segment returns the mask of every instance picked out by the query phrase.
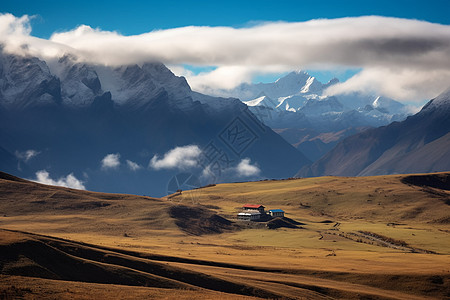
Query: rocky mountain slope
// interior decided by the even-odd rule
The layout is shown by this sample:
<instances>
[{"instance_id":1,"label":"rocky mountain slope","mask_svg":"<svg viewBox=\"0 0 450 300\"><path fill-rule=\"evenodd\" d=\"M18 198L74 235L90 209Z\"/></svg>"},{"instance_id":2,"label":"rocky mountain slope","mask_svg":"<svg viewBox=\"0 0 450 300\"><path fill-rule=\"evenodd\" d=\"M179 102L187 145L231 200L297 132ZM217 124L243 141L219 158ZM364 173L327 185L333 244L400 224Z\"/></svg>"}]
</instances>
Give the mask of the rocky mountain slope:
<instances>
[{"instance_id":1,"label":"rocky mountain slope","mask_svg":"<svg viewBox=\"0 0 450 300\"><path fill-rule=\"evenodd\" d=\"M276 131L298 149L302 151L309 159L315 161L336 145L343 138L347 137L350 133L359 132L370 127L377 127L389 124L394 121L400 121L406 118L409 112L404 105L392 99L370 94L357 93L326 96L324 92L328 87L339 82L336 78L324 84L304 71L294 71L272 83L243 84L233 89L216 91L216 95L237 97L249 106L251 111L264 123ZM332 141L322 138L324 134L338 136L340 137Z\"/></svg>"},{"instance_id":2,"label":"rocky mountain slope","mask_svg":"<svg viewBox=\"0 0 450 300\"><path fill-rule=\"evenodd\" d=\"M346 176L357 176L404 173L450 171L450 89L449 89L425 105L420 112L401 122L394 122L390 125L370 130L354 135L343 140L330 152L309 167L305 167L296 175L303 176L339 175Z\"/></svg>"},{"instance_id":3,"label":"rocky mountain slope","mask_svg":"<svg viewBox=\"0 0 450 300\"><path fill-rule=\"evenodd\" d=\"M261 122L237 99L212 97L193 92L183 77L177 77L161 63L112 67L81 63L73 56L67 55L56 61L46 62L35 57L24 57L0 52L0 148L5 154L0 161L2 170L27 178L35 178L35 172L46 170L55 181L71 173L90 190L159 195L167 194L167 185L171 178L180 172L190 172L206 183L250 179L238 172L237 167L244 159L257 171L252 174L258 177L278 178L291 176L308 161L302 154ZM193 144L200 149L187 168L184 163L166 164L166 168L155 169L148 165L153 157L162 159L168 151ZM184 153L175 160L182 162Z\"/></svg>"}]
</instances>

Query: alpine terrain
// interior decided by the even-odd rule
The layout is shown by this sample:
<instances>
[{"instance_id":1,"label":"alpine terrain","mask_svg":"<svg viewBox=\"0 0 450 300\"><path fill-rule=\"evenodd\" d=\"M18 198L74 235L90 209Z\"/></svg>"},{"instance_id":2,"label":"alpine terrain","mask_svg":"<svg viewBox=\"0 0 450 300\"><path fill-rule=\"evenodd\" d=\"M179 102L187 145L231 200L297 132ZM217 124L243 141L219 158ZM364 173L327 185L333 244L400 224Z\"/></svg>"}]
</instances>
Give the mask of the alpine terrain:
<instances>
[{"instance_id":1,"label":"alpine terrain","mask_svg":"<svg viewBox=\"0 0 450 300\"><path fill-rule=\"evenodd\" d=\"M404 173L448 171L450 167L450 108L450 88L426 104L421 111L401 122L394 122L390 125L368 130L345 139L341 142L331 151L318 161L308 167L304 167L299 171L298 176L316 176L325 175L359 176Z\"/></svg>"},{"instance_id":2,"label":"alpine terrain","mask_svg":"<svg viewBox=\"0 0 450 300\"><path fill-rule=\"evenodd\" d=\"M326 89L340 81L335 78L324 84L304 71L294 71L272 83L242 84L230 90L209 91L214 94L229 97L237 97L249 106L251 111L263 122L277 132L298 149L302 151L310 160L314 161L318 159L330 150L342 139L353 134L361 132L368 128L386 125L394 121L400 121L405 119L409 113L408 108L404 105L392 99L372 94L356 93L327 96Z\"/></svg>"},{"instance_id":3,"label":"alpine terrain","mask_svg":"<svg viewBox=\"0 0 450 300\"><path fill-rule=\"evenodd\" d=\"M181 173L191 176L190 188L222 181L248 180L258 178L279 178L293 176L298 169L309 162L301 153L268 127L264 125L237 99L211 97L192 91L184 78L176 76L161 63L146 63L142 65L106 66L78 62L76 57L67 55L57 60L47 62L35 57L26 57L0 52L0 169L28 179L41 178L41 182L64 182L75 182L77 187L100 191L160 195L182 188L179 183L169 187L172 178Z\"/></svg>"}]
</instances>

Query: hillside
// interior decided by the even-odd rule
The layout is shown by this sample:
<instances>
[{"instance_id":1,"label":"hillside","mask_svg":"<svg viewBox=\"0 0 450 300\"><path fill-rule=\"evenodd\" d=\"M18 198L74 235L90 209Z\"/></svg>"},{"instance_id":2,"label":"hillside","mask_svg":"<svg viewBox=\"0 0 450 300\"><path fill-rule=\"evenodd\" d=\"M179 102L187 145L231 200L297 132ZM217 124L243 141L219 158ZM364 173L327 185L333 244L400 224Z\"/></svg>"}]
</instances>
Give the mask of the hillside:
<instances>
[{"instance_id":1,"label":"hillside","mask_svg":"<svg viewBox=\"0 0 450 300\"><path fill-rule=\"evenodd\" d=\"M389 125L365 131L346 138L323 157L311 165L303 167L296 175L300 177L332 175L343 176L364 176L389 174L422 173L445 171L450 170L450 162L448 158L450 154L450 90L447 90L424 106L421 111L401 122L394 122Z\"/></svg>"},{"instance_id":2,"label":"hillside","mask_svg":"<svg viewBox=\"0 0 450 300\"><path fill-rule=\"evenodd\" d=\"M431 182L443 182L443 186L448 187L450 179L450 173L438 173L434 175L423 175L426 179L435 177L438 179L427 181L423 180L423 186L410 184L410 182L419 182L412 179L422 175L399 175L364 177L325 177L254 182L230 184L223 184L199 190L196 195L200 203L216 204L220 203L223 208L220 212L224 214L233 212L239 203L254 202L260 203L269 208L281 208L296 216L310 216L328 218L334 218L338 220L356 220L361 219L374 222L391 222L414 221L422 223L436 222L450 215L450 194L445 190L430 187Z\"/></svg>"},{"instance_id":3,"label":"hillside","mask_svg":"<svg viewBox=\"0 0 450 300\"><path fill-rule=\"evenodd\" d=\"M163 198L89 192L34 183L0 172L0 295L57 295L61 298L108 295L123 285L128 295L121 294L120 299L150 294L171 297L178 295L180 289L188 290L185 297L230 298L249 296L261 298L322 299L334 298L357 299L364 297L372 299L440 299L450 295L450 251L450 210L449 173L363 177L327 177L223 184L186 191ZM237 222L235 216L245 202L263 204L267 209L280 208L286 212L286 217L275 224L298 224L292 228L268 229L264 222Z\"/></svg>"},{"instance_id":4,"label":"hillside","mask_svg":"<svg viewBox=\"0 0 450 300\"><path fill-rule=\"evenodd\" d=\"M0 172L0 213L3 217L2 222L15 224L20 222L25 215L39 224L39 232L52 233L70 232L70 234L85 233L95 233L105 235L113 235L142 234L150 234L153 230L178 232L185 227L184 223L191 220L183 218L183 213L189 212L189 208L184 206L175 206L171 203L157 198L120 194L112 194L91 192L52 186L31 182ZM198 223L191 222L188 231L203 233L210 230L208 226L212 226L215 233L234 229L228 224L222 224L219 218L212 211L205 208L195 208L197 219L212 220L208 222ZM181 214L175 214L181 210Z\"/></svg>"}]
</instances>

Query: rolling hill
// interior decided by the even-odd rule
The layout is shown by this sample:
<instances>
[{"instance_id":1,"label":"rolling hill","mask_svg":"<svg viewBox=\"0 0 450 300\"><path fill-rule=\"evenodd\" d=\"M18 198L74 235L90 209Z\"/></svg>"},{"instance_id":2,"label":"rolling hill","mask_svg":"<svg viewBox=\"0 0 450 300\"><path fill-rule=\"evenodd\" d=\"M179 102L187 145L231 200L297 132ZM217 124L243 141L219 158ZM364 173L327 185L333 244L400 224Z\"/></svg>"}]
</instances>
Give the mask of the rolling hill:
<instances>
[{"instance_id":1,"label":"rolling hill","mask_svg":"<svg viewBox=\"0 0 450 300\"><path fill-rule=\"evenodd\" d=\"M449 262L450 202L449 173L363 177L327 177L223 184L186 191L162 198L91 192L44 185L22 179L0 172L0 294L24 297L35 295L51 298L53 294L61 298L106 297L123 288L120 298L131 298L149 294L173 298L186 289L184 297L225 298L253 297L262 298L322 299L335 298L405 299L446 298L450 292ZM280 227L271 230L264 222L238 222L234 217L244 203L261 203L268 209L281 207L287 214L279 223L297 224L294 228Z\"/></svg>"}]
</instances>

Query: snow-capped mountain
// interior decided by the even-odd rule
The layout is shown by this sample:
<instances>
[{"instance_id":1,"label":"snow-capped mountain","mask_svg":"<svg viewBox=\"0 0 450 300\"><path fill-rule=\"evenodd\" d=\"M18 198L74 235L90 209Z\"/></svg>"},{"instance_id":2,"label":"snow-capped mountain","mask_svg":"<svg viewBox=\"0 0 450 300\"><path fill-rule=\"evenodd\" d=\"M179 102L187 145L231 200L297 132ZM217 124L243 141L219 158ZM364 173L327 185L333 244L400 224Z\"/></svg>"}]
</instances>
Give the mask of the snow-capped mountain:
<instances>
[{"instance_id":1,"label":"snow-capped mountain","mask_svg":"<svg viewBox=\"0 0 450 300\"><path fill-rule=\"evenodd\" d=\"M326 133L343 138L347 135L336 135L337 132L357 132L364 128L384 126L394 121L400 121L406 118L409 113L404 105L392 99L375 95L358 93L328 96L324 93L326 89L339 81L335 78L324 84L303 71L294 71L272 83L242 84L234 89L216 91L217 95L236 97L242 100L261 121L278 132L304 153L309 159L314 160L326 153L324 149L329 149L338 141L326 142L322 140L327 146L318 148L304 147L306 143L316 139L320 135ZM300 140L292 140L292 132L279 129L295 129L300 133L310 132L307 136L300 136ZM318 135L308 135L316 131ZM291 132L288 137L285 132Z\"/></svg>"},{"instance_id":2,"label":"snow-capped mountain","mask_svg":"<svg viewBox=\"0 0 450 300\"><path fill-rule=\"evenodd\" d=\"M73 55L66 55L58 60L47 63L35 57L25 57L7 54L3 53L0 57L0 105L6 108L19 109L40 105L61 104L66 107L77 108L85 108L91 105L96 97L102 96L106 92L111 93L114 104L123 108L138 109L148 104L149 100L167 93L167 102L183 110L193 106L194 100L208 105L210 110L217 110L231 106L239 106L238 101L230 98L217 100L219 98L206 96L192 91L184 77L177 77L166 67L160 63L145 63L141 66L131 65L112 67L79 63Z\"/></svg>"},{"instance_id":3,"label":"snow-capped mountain","mask_svg":"<svg viewBox=\"0 0 450 300\"><path fill-rule=\"evenodd\" d=\"M449 88L438 96L430 101L422 108L421 113L439 113L445 115L449 114L450 106L450 88Z\"/></svg>"},{"instance_id":4,"label":"snow-capped mountain","mask_svg":"<svg viewBox=\"0 0 450 300\"><path fill-rule=\"evenodd\" d=\"M328 86L321 83L315 78L303 71L294 71L272 83L262 83L252 84L244 83L233 89L227 90L221 90L215 91L215 94L226 97L237 97L243 101L252 100L259 97L263 94L273 99L278 101L279 98L300 94L311 94L318 93ZM330 83L335 83L337 79L333 79Z\"/></svg>"},{"instance_id":5,"label":"snow-capped mountain","mask_svg":"<svg viewBox=\"0 0 450 300\"><path fill-rule=\"evenodd\" d=\"M225 91L221 91L222 94L239 98L250 107L261 106L279 111L300 112L312 117L325 113L338 112L347 112L353 110L357 111L369 118L377 118L381 123L390 122L397 119L406 117L406 110L403 104L391 99L374 95L369 95L357 93L333 96L329 97L322 94L330 86L339 82L337 79L332 79L327 84L323 84L313 77L302 71L292 72L273 83L243 84L232 90ZM321 107L321 110L313 109L311 111L312 106L316 108ZM375 111L379 112L376 114L367 112ZM368 120L368 123L373 123L373 120Z\"/></svg>"},{"instance_id":6,"label":"snow-capped mountain","mask_svg":"<svg viewBox=\"0 0 450 300\"><path fill-rule=\"evenodd\" d=\"M55 72L60 79L61 82L62 100L65 105L73 107L85 107L90 106L96 97L102 95L103 93L102 87L96 71L91 67L87 65L73 62L74 57L66 56L59 60L57 66L60 71L59 74Z\"/></svg>"},{"instance_id":7,"label":"snow-capped mountain","mask_svg":"<svg viewBox=\"0 0 450 300\"><path fill-rule=\"evenodd\" d=\"M67 55L55 61L46 62L35 57L24 57L0 52L0 151L5 154L5 159L0 160L0 169L19 176L34 179L36 171L45 170L55 179L73 173L88 189L100 191L163 195L167 192L167 185L171 178L180 172L191 172L201 179L206 174L209 180L228 181L247 180L239 172L238 166L240 162L251 163L258 178L280 178L293 176L298 168L309 162L301 153L256 118L239 99L211 97L192 91L184 78L176 76L161 63L151 63L112 67L78 62L76 57ZM196 146L195 162L191 156L188 164L182 159L184 146ZM173 157L178 163L174 164L164 160L165 155L178 148ZM152 158L163 160L164 168L150 167Z\"/></svg>"},{"instance_id":8,"label":"snow-capped mountain","mask_svg":"<svg viewBox=\"0 0 450 300\"><path fill-rule=\"evenodd\" d=\"M35 57L24 57L9 55L0 55L0 86L1 90L0 97L0 105L6 108L13 108L20 109L44 105L54 105L61 102L61 96L60 81L56 76L52 75L46 63Z\"/></svg>"},{"instance_id":9,"label":"snow-capped mountain","mask_svg":"<svg viewBox=\"0 0 450 300\"><path fill-rule=\"evenodd\" d=\"M51 71L59 77L61 81L62 96L64 104L73 107L85 107L91 105L96 96L100 96L106 91L111 92L113 101L117 104L130 109L137 109L146 105L149 99L155 98L164 93L168 93L168 99L172 105L176 106L181 109L187 108L191 106L193 101L191 96L192 92L184 77L173 76L175 75L161 63L145 63L141 66L133 65L110 67L99 65L90 65L83 63L77 63L75 57L67 55L60 59L55 63L50 64Z\"/></svg>"},{"instance_id":10,"label":"snow-capped mountain","mask_svg":"<svg viewBox=\"0 0 450 300\"><path fill-rule=\"evenodd\" d=\"M364 176L403 173L420 173L444 171L450 171L450 89L424 105L420 112L401 122L393 122L387 126L371 129L344 139L332 150L314 164L299 171L298 176L318 176L327 175L350 176Z\"/></svg>"}]
</instances>

